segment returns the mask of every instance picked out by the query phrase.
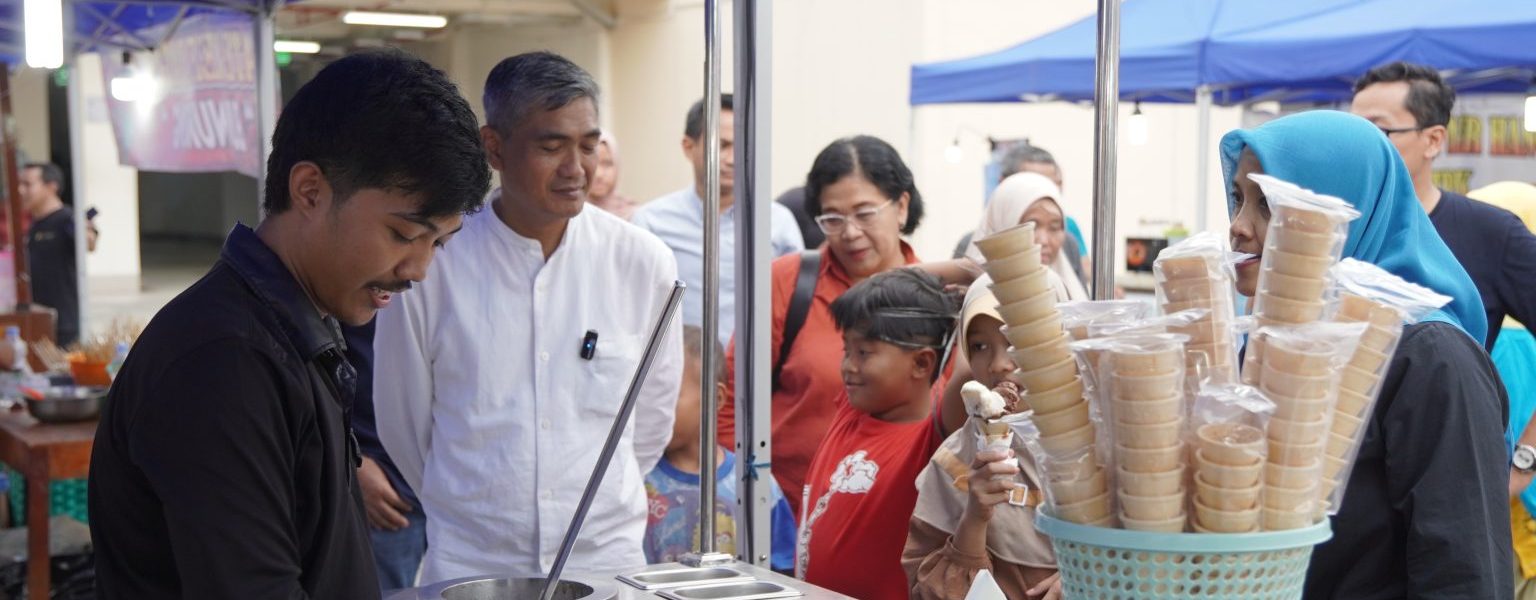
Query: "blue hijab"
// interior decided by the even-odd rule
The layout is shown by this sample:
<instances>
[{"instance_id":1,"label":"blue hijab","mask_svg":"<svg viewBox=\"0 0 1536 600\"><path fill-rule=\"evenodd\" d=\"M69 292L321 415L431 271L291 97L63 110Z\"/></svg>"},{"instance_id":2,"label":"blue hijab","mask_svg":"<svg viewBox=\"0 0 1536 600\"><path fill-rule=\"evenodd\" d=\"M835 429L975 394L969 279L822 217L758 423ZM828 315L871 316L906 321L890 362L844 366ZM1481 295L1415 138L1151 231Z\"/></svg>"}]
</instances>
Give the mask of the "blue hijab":
<instances>
[{"instance_id":1,"label":"blue hijab","mask_svg":"<svg viewBox=\"0 0 1536 600\"><path fill-rule=\"evenodd\" d=\"M1338 111L1315 110L1278 118L1254 129L1229 131L1221 140L1220 149L1228 197L1233 198L1232 179L1242 150L1252 148L1266 173L1304 188L1349 201L1363 216L1351 223L1342 256L1373 263L1409 282L1417 283L1453 298L1451 303L1425 318L1457 325L1481 345L1488 330L1482 301L1472 280L1439 236L1418 201L1412 181L1396 149L1376 126L1360 117Z\"/></svg>"}]
</instances>

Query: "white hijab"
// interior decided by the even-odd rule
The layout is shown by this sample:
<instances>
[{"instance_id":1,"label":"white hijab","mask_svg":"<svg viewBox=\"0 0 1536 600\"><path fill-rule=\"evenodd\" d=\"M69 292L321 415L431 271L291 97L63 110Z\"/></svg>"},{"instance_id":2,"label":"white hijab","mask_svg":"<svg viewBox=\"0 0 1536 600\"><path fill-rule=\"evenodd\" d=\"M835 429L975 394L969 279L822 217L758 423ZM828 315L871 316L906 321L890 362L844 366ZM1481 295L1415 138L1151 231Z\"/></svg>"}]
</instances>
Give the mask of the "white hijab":
<instances>
[{"instance_id":1,"label":"white hijab","mask_svg":"<svg viewBox=\"0 0 1536 600\"><path fill-rule=\"evenodd\" d=\"M993 192L982 218L972 238L973 242L967 250L966 256L978 264L985 261L974 241L1019 224L1024 214L1036 203L1049 200L1060 209L1061 191L1051 180L1040 174L1029 172L1021 172L1004 179ZM1066 300L1074 301L1091 299L1085 287L1076 274L1064 252L1058 251L1055 260L1047 266L1059 278L1062 288L1057 292L1065 292Z\"/></svg>"}]
</instances>

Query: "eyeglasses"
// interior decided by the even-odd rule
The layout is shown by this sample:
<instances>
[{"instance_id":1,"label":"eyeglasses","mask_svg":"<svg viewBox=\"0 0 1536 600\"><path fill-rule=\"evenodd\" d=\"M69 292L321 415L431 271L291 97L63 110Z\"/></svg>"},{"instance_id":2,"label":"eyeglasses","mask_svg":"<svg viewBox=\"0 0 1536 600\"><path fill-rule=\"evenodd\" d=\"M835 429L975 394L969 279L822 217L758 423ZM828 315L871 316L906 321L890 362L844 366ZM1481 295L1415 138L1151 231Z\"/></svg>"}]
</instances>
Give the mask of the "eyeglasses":
<instances>
[{"instance_id":1,"label":"eyeglasses","mask_svg":"<svg viewBox=\"0 0 1536 600\"><path fill-rule=\"evenodd\" d=\"M861 230L867 230L874 225L879 214L886 208L896 203L894 199L877 207L861 209L855 212L851 217L836 213L830 213L819 215L814 220L825 235L835 235L843 233L851 222Z\"/></svg>"},{"instance_id":2,"label":"eyeglasses","mask_svg":"<svg viewBox=\"0 0 1536 600\"><path fill-rule=\"evenodd\" d=\"M1377 126L1389 139L1394 134L1420 131L1432 126L1417 126L1413 127L1391 128Z\"/></svg>"}]
</instances>

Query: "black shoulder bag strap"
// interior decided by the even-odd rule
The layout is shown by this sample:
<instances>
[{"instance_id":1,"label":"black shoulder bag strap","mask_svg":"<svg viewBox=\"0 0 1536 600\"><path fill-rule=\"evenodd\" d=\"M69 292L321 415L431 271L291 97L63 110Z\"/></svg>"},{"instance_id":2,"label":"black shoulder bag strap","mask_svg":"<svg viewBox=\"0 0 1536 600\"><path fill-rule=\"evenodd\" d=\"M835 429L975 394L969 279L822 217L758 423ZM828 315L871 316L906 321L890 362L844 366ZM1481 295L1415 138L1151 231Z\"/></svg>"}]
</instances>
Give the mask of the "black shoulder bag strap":
<instances>
[{"instance_id":1,"label":"black shoulder bag strap","mask_svg":"<svg viewBox=\"0 0 1536 600\"><path fill-rule=\"evenodd\" d=\"M772 376L772 389L779 389L781 372L796 338L803 326L812 305L821 262L821 251L812 249L802 251L800 255L801 260L793 293L786 318L778 357L774 365Z\"/></svg>"}]
</instances>

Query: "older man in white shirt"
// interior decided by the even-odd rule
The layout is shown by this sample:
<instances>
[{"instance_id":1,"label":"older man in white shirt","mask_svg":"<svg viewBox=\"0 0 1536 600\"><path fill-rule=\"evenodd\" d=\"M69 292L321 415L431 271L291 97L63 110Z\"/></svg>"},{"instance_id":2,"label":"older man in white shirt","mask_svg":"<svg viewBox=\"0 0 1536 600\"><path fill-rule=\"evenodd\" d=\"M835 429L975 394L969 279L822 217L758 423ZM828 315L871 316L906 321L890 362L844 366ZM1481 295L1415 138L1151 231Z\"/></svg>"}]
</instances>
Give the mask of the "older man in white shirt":
<instances>
[{"instance_id":1,"label":"older man in white shirt","mask_svg":"<svg viewBox=\"0 0 1536 600\"><path fill-rule=\"evenodd\" d=\"M662 240L674 253L681 278L687 285L684 298L683 320L686 325L703 326L703 231L704 227L703 196L706 183L704 128L704 106L702 98L692 106L686 116L682 149L692 166L694 180L690 186L645 203L631 218L631 223L650 231ZM722 346L728 346L734 331L736 278L735 247L734 157L733 100L732 94L723 94L721 100L720 129L720 176L719 263L720 285L718 338ZM784 206L765 197L771 208L771 245L775 257L804 250L804 242L792 212Z\"/></svg>"},{"instance_id":2,"label":"older man in white shirt","mask_svg":"<svg viewBox=\"0 0 1536 600\"><path fill-rule=\"evenodd\" d=\"M650 330L677 275L670 251L652 236L603 211L583 208L599 141L596 84L584 70L552 53L529 53L504 60L489 74L484 99L488 123L481 131L488 159L500 174L501 190L492 193L491 210L468 217L451 247L439 251L430 281L403 295L379 317L376 337L375 403L380 438L406 480L419 495L428 518L428 549L421 568L423 582L491 573L535 576L547 573L644 348ZM648 510L642 481L668 444L682 369L681 324L672 327L641 392L634 417L607 473L568 565L572 572L621 569L645 564L642 544ZM596 337L595 354L581 351L588 332Z\"/></svg>"}]
</instances>

